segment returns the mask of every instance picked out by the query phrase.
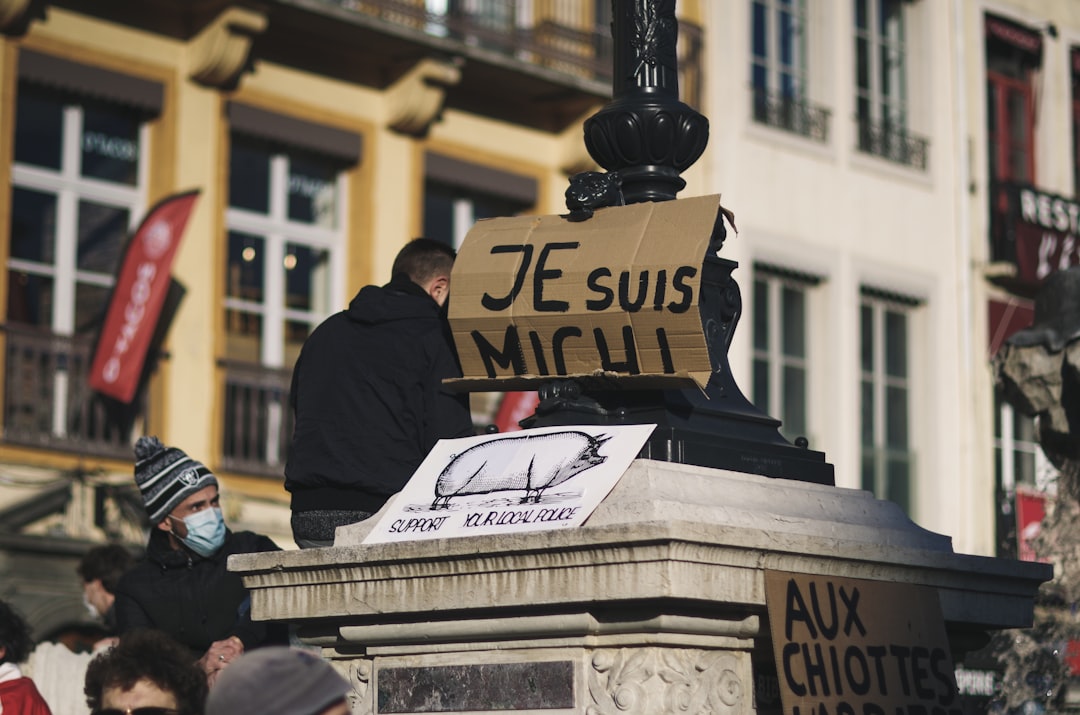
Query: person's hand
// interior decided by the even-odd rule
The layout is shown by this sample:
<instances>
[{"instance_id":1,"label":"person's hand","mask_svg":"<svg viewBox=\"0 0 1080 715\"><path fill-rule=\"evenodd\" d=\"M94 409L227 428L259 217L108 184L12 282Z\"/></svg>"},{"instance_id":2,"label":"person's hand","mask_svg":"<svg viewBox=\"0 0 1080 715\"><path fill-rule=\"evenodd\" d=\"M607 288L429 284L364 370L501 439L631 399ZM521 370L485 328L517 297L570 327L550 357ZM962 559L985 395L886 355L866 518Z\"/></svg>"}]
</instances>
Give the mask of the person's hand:
<instances>
[{"instance_id":1,"label":"person's hand","mask_svg":"<svg viewBox=\"0 0 1080 715\"><path fill-rule=\"evenodd\" d=\"M244 646L241 640L233 635L226 639L213 642L207 651L197 664L207 676L208 685L213 685L219 673L233 661L244 652Z\"/></svg>"}]
</instances>

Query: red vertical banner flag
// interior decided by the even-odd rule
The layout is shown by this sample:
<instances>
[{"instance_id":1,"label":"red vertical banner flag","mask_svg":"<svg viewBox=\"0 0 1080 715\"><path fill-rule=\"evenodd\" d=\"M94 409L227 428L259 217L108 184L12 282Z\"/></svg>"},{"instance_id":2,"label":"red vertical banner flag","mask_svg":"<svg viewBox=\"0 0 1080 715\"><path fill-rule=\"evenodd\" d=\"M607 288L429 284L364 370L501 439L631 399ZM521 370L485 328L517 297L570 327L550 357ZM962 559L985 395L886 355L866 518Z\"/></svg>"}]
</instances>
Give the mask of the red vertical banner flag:
<instances>
[{"instance_id":1,"label":"red vertical banner flag","mask_svg":"<svg viewBox=\"0 0 1080 715\"><path fill-rule=\"evenodd\" d=\"M198 195L198 189L167 197L150 209L129 242L118 272L113 292L99 336L88 380L91 389L128 404L134 399L151 340L169 288L171 264Z\"/></svg>"}]
</instances>

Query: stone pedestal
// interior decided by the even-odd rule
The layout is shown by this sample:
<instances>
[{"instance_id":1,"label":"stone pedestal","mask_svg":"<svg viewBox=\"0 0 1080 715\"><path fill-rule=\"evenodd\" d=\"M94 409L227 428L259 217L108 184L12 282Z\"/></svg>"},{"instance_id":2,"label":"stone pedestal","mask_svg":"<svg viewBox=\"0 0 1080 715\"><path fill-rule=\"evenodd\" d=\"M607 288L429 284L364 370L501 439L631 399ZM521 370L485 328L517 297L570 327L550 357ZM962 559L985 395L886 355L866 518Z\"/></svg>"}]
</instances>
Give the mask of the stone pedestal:
<instances>
[{"instance_id":1,"label":"stone pedestal","mask_svg":"<svg viewBox=\"0 0 1080 715\"><path fill-rule=\"evenodd\" d=\"M938 590L954 657L983 644L988 630L1029 625L1037 586L1052 575L1047 565L955 554L949 538L918 528L892 503L876 500L867 492L638 459L583 527L569 530L362 546L368 523L339 528L334 548L233 556L229 567L245 576L255 618L296 621L306 642L320 646L355 686L354 713L460 713L500 711L558 713L753 713L778 708L754 697L754 674L773 670L762 574L767 569L925 585Z\"/></svg>"}]
</instances>

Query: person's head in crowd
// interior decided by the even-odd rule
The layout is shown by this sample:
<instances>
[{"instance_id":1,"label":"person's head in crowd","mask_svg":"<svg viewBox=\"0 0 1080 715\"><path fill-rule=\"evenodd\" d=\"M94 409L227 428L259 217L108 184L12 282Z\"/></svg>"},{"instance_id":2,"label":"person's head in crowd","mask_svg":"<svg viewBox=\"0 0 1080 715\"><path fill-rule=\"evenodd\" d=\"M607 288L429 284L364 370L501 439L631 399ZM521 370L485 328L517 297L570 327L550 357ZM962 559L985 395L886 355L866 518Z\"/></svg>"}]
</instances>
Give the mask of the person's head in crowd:
<instances>
[{"instance_id":1,"label":"person's head in crowd","mask_svg":"<svg viewBox=\"0 0 1080 715\"><path fill-rule=\"evenodd\" d=\"M17 611L4 601L0 601L0 665L9 663L16 664L24 662L34 646L29 625Z\"/></svg>"},{"instance_id":2,"label":"person's head in crowd","mask_svg":"<svg viewBox=\"0 0 1080 715\"><path fill-rule=\"evenodd\" d=\"M217 552L225 542L226 529L219 503L219 488L217 479L209 469L177 448L164 446L157 438L143 436L136 442L134 476L141 493L149 520L154 527L167 533L173 549L185 548L206 558Z\"/></svg>"},{"instance_id":3,"label":"person's head in crowd","mask_svg":"<svg viewBox=\"0 0 1080 715\"><path fill-rule=\"evenodd\" d=\"M450 277L456 254L452 247L437 240L425 238L418 238L411 241L402 248L397 255L392 266L392 277L404 275L430 295L439 306L443 306L449 294Z\"/></svg>"},{"instance_id":4,"label":"person's head in crowd","mask_svg":"<svg viewBox=\"0 0 1080 715\"><path fill-rule=\"evenodd\" d=\"M87 669L84 690L92 715L142 715L203 715L207 691L206 675L192 662L190 651L161 632L153 630L136 630L122 636L116 646L104 652L91 661ZM242 708L237 713L250 712Z\"/></svg>"},{"instance_id":5,"label":"person's head in crowd","mask_svg":"<svg viewBox=\"0 0 1080 715\"><path fill-rule=\"evenodd\" d=\"M351 689L349 683L322 658L311 652L283 647L267 647L242 655L227 669L222 672L210 694L206 708L206 715L234 715L240 713L257 713L261 715L349 715L350 710L346 696Z\"/></svg>"},{"instance_id":6,"label":"person's head in crowd","mask_svg":"<svg viewBox=\"0 0 1080 715\"><path fill-rule=\"evenodd\" d=\"M115 590L120 579L134 564L134 558L126 548L117 544L109 544L92 548L84 554L76 569L83 583L84 602L93 617L104 617L109 613L115 601Z\"/></svg>"}]
</instances>

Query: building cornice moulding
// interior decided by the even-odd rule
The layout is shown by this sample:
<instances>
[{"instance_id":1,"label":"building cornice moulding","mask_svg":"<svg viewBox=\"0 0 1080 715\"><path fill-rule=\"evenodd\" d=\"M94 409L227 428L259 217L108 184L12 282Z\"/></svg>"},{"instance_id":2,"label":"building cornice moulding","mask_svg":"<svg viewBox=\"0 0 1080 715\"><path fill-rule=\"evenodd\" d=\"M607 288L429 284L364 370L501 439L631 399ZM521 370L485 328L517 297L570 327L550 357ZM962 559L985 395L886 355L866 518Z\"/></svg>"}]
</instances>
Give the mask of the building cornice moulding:
<instances>
[{"instance_id":1,"label":"building cornice moulding","mask_svg":"<svg viewBox=\"0 0 1080 715\"><path fill-rule=\"evenodd\" d=\"M46 0L0 0L0 34L16 37L24 35L32 21L36 19L43 20L45 16Z\"/></svg>"},{"instance_id":2,"label":"building cornice moulding","mask_svg":"<svg viewBox=\"0 0 1080 715\"><path fill-rule=\"evenodd\" d=\"M461 71L455 63L430 59L424 59L419 62L387 90L387 126L396 132L411 136L424 136L430 127L441 115L445 102L447 89L458 84L461 78Z\"/></svg>"},{"instance_id":3,"label":"building cornice moulding","mask_svg":"<svg viewBox=\"0 0 1080 715\"><path fill-rule=\"evenodd\" d=\"M205 86L227 90L235 89L243 73L251 70L251 51L254 38L265 31L268 21L265 14L246 9L233 7L225 10L193 39L189 47L191 69L189 75L192 80Z\"/></svg>"}]
</instances>

